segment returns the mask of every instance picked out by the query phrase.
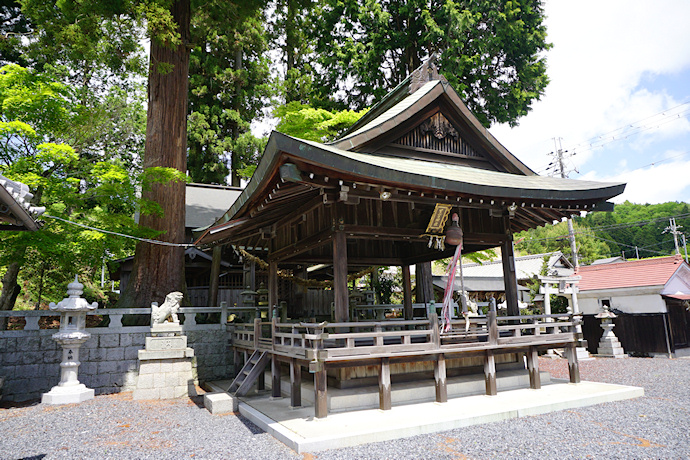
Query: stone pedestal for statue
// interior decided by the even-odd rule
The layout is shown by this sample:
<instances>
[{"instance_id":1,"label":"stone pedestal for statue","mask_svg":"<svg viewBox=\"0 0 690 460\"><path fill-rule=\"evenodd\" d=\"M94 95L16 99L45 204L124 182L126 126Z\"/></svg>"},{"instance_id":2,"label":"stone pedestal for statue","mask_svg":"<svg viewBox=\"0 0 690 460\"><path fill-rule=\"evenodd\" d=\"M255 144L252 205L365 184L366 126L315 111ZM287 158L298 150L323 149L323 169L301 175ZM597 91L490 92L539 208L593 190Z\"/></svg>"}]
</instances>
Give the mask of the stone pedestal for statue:
<instances>
[{"instance_id":1,"label":"stone pedestal for statue","mask_svg":"<svg viewBox=\"0 0 690 460\"><path fill-rule=\"evenodd\" d=\"M628 356L624 351L619 341L612 330L615 325L612 320L617 317L617 316L608 310L608 308L604 308L604 311L596 315L595 317L602 320L601 327L604 331L599 343L597 351L597 357L622 358L627 358Z\"/></svg>"},{"instance_id":2,"label":"stone pedestal for statue","mask_svg":"<svg viewBox=\"0 0 690 460\"><path fill-rule=\"evenodd\" d=\"M75 276L74 282L69 284L67 292L68 297L56 304L50 303L50 309L61 313L59 332L52 335L53 339L63 347L63 358L60 364L61 370L61 379L58 385L54 386L49 392L42 395L42 403L52 405L78 403L94 398L95 392L78 381L79 353L80 347L92 334L85 332L85 325L86 311L97 309L97 303L90 304L81 297L83 286Z\"/></svg>"},{"instance_id":3,"label":"stone pedestal for statue","mask_svg":"<svg viewBox=\"0 0 690 460\"><path fill-rule=\"evenodd\" d=\"M194 355L194 350L187 346L187 337L182 332L176 313L182 295L178 293L171 293L166 298L166 302L159 308L155 303L152 307L152 319L151 336L146 338L145 349L138 352L139 364L139 374L136 387L133 396L134 400L151 399L170 399L196 395L196 390L192 362ZM173 322L164 322L167 317L174 318ZM175 294L178 298L173 298L171 308L170 299Z\"/></svg>"}]
</instances>

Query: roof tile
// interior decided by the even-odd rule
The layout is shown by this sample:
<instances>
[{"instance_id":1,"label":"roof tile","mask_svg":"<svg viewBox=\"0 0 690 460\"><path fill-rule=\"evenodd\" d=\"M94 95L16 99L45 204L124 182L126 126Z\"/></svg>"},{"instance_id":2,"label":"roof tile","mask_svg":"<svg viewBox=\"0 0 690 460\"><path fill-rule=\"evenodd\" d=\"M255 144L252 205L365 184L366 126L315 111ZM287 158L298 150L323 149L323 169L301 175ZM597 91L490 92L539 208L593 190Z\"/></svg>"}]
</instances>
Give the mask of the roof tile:
<instances>
[{"instance_id":1,"label":"roof tile","mask_svg":"<svg viewBox=\"0 0 690 460\"><path fill-rule=\"evenodd\" d=\"M670 256L658 258L627 261L623 262L580 267L576 274L582 277L578 285L580 291L621 288L627 288L662 285L666 284L683 262L681 256Z\"/></svg>"}]
</instances>

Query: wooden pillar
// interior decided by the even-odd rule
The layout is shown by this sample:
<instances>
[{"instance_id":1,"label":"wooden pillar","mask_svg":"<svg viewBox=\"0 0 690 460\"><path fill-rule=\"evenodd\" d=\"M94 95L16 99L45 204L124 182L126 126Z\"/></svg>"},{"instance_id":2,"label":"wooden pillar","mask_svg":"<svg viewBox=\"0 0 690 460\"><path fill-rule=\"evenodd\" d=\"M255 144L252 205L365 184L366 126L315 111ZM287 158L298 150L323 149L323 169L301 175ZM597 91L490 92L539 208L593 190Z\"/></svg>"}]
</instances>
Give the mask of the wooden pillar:
<instances>
[{"instance_id":1,"label":"wooden pillar","mask_svg":"<svg viewBox=\"0 0 690 460\"><path fill-rule=\"evenodd\" d=\"M411 280L410 269L409 265L402 266L403 286L403 303L404 317L407 321L413 319L412 295L411 288Z\"/></svg>"},{"instance_id":2,"label":"wooden pillar","mask_svg":"<svg viewBox=\"0 0 690 460\"><path fill-rule=\"evenodd\" d=\"M269 260L268 287L268 303L269 301L268 310L268 320L272 319L272 312L274 306L278 305L278 266L277 261Z\"/></svg>"},{"instance_id":3,"label":"wooden pillar","mask_svg":"<svg viewBox=\"0 0 690 460\"><path fill-rule=\"evenodd\" d=\"M527 365L529 373L530 381L530 389L540 389L541 387L539 368L538 355L536 347L530 347L526 354L527 360Z\"/></svg>"},{"instance_id":4,"label":"wooden pillar","mask_svg":"<svg viewBox=\"0 0 690 460\"><path fill-rule=\"evenodd\" d=\"M220 245L213 246L212 258L212 262L210 275L208 296L207 305L209 307L214 307L218 305L218 301L219 281L221 264L222 246Z\"/></svg>"},{"instance_id":5,"label":"wooden pillar","mask_svg":"<svg viewBox=\"0 0 690 460\"><path fill-rule=\"evenodd\" d=\"M291 407L301 407L301 367L298 362L296 358L291 358L290 365L291 394Z\"/></svg>"},{"instance_id":6,"label":"wooden pillar","mask_svg":"<svg viewBox=\"0 0 690 460\"><path fill-rule=\"evenodd\" d=\"M442 353L438 355L438 358L435 362L434 370L435 382L436 398L436 402L443 403L447 402L448 398L447 397L446 370L445 356Z\"/></svg>"},{"instance_id":7,"label":"wooden pillar","mask_svg":"<svg viewBox=\"0 0 690 460\"><path fill-rule=\"evenodd\" d=\"M272 397L276 398L280 398L282 396L281 389L281 370L280 363L277 359L277 355L273 354L271 356L271 363L272 385Z\"/></svg>"},{"instance_id":8,"label":"wooden pillar","mask_svg":"<svg viewBox=\"0 0 690 460\"><path fill-rule=\"evenodd\" d=\"M243 281L244 287L255 292L256 288L256 265L255 261L245 260L243 266Z\"/></svg>"},{"instance_id":9,"label":"wooden pillar","mask_svg":"<svg viewBox=\"0 0 690 460\"><path fill-rule=\"evenodd\" d=\"M496 371L495 366L495 358L492 350L486 350L485 361L484 367L485 377L486 395L496 395L497 393Z\"/></svg>"},{"instance_id":10,"label":"wooden pillar","mask_svg":"<svg viewBox=\"0 0 690 460\"><path fill-rule=\"evenodd\" d=\"M381 365L379 369L379 394L380 410L391 410L391 388L390 367L389 358L381 358Z\"/></svg>"},{"instance_id":11,"label":"wooden pillar","mask_svg":"<svg viewBox=\"0 0 690 460\"><path fill-rule=\"evenodd\" d=\"M509 217L505 217L504 222L505 238L501 245L502 255L502 260L504 280L507 311L507 316L518 316L519 314L517 279L515 263L514 249L512 235L510 231L510 221Z\"/></svg>"},{"instance_id":12,"label":"wooden pillar","mask_svg":"<svg viewBox=\"0 0 690 460\"><path fill-rule=\"evenodd\" d=\"M234 367L233 372L234 370L234 376L237 376L243 366L243 363L241 363L241 355L238 349L234 347L233 348L233 355Z\"/></svg>"},{"instance_id":13,"label":"wooden pillar","mask_svg":"<svg viewBox=\"0 0 690 460\"><path fill-rule=\"evenodd\" d=\"M260 392L261 391L265 390L265 368L264 368L257 378L257 388Z\"/></svg>"},{"instance_id":14,"label":"wooden pillar","mask_svg":"<svg viewBox=\"0 0 690 460\"><path fill-rule=\"evenodd\" d=\"M431 262L417 263L415 267L416 275L415 274L416 282L416 303L428 303L434 300L433 291L433 283L431 266Z\"/></svg>"},{"instance_id":15,"label":"wooden pillar","mask_svg":"<svg viewBox=\"0 0 690 460\"><path fill-rule=\"evenodd\" d=\"M378 288L379 281L379 277L378 266L374 266L374 270L371 274L371 283L372 287L371 288L374 292L374 304L381 304L381 298L380 293Z\"/></svg>"},{"instance_id":16,"label":"wooden pillar","mask_svg":"<svg viewBox=\"0 0 690 460\"><path fill-rule=\"evenodd\" d=\"M343 231L338 230L334 232L333 243L333 256L334 278L333 282L335 311L335 322L345 322L349 321L349 312L348 295L347 276L348 274L346 236Z\"/></svg>"},{"instance_id":17,"label":"wooden pillar","mask_svg":"<svg viewBox=\"0 0 690 460\"><path fill-rule=\"evenodd\" d=\"M322 369L314 373L315 404L315 418L326 418L328 413L327 402L327 377L325 368Z\"/></svg>"},{"instance_id":18,"label":"wooden pillar","mask_svg":"<svg viewBox=\"0 0 690 460\"><path fill-rule=\"evenodd\" d=\"M577 353L575 344L571 343L566 346L566 351L568 362L569 369L570 383L580 383L580 379L579 366L577 357Z\"/></svg>"}]
</instances>

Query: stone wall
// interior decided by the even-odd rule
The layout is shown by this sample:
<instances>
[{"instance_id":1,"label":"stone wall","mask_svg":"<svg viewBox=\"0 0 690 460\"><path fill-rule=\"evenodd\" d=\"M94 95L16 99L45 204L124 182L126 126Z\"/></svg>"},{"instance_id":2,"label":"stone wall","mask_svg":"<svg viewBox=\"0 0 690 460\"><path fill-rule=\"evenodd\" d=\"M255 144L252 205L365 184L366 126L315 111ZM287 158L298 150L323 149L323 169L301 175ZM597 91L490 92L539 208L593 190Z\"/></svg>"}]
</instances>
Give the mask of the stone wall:
<instances>
[{"instance_id":1,"label":"stone wall","mask_svg":"<svg viewBox=\"0 0 690 460\"><path fill-rule=\"evenodd\" d=\"M2 400L19 401L40 398L42 393L47 392L60 381L60 364L62 357L62 348L51 338L56 329L29 329L0 331L0 378L4 378L4 385L0 390ZM143 326L122 327L118 321L111 321L111 327L86 329L92 335L80 349L79 381L99 394L134 390L138 373L138 350L144 349L145 339L151 328ZM233 370L232 355L228 345L230 335L225 324L188 324L182 331L188 338L188 346L194 349L195 356L193 364L195 377L202 381L228 378ZM102 315L104 310L97 310Z\"/></svg>"}]
</instances>

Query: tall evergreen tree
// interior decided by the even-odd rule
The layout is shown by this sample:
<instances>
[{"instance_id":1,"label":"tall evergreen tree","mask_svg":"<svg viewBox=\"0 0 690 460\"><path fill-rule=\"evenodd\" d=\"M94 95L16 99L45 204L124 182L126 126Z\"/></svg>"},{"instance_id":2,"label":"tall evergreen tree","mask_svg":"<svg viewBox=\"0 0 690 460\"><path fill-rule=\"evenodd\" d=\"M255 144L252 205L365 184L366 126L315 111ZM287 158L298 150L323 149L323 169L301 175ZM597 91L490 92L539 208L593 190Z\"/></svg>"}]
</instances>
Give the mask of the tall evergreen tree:
<instances>
[{"instance_id":1,"label":"tall evergreen tree","mask_svg":"<svg viewBox=\"0 0 690 460\"><path fill-rule=\"evenodd\" d=\"M251 135L249 128L252 120L260 117L271 93L269 63L267 55L268 46L263 13L256 4L244 4L242 9L229 13L220 2L215 9L207 7L193 16L191 29L193 45L190 61L189 175L194 182L223 184L230 173L232 185L240 185L240 180L246 167L254 162L262 143Z\"/></svg>"},{"instance_id":2,"label":"tall evergreen tree","mask_svg":"<svg viewBox=\"0 0 690 460\"><path fill-rule=\"evenodd\" d=\"M540 97L548 81L543 51L548 48L542 0L462 0L458 1L396 0L381 2L350 0L325 0L312 10L309 38L315 43L315 97L323 108L349 108L358 110L381 98L420 65L424 58L436 52L439 56L441 72L464 98L469 107L486 127L495 122L517 123L518 119L529 111L531 103Z\"/></svg>"}]
</instances>

